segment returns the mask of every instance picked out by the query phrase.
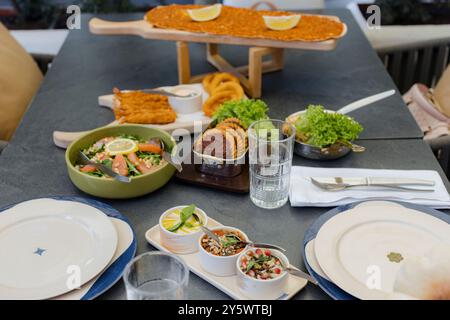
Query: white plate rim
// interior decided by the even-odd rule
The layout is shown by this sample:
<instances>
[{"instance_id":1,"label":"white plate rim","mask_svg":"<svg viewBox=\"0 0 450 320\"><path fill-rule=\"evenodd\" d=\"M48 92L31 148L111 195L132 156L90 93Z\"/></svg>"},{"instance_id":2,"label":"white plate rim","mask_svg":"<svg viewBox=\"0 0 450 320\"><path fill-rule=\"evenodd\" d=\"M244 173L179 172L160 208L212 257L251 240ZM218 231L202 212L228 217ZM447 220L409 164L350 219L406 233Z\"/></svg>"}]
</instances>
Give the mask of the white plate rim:
<instances>
[{"instance_id":1,"label":"white plate rim","mask_svg":"<svg viewBox=\"0 0 450 320\"><path fill-rule=\"evenodd\" d=\"M393 220L396 218L403 222L411 223L412 216L424 223L419 225L430 231L439 230L448 243L450 243L449 224L437 218L419 211L394 204L389 207L395 211L382 212L378 212L376 217L372 216L368 214L364 215L364 211L359 211L368 205L357 206L349 210L335 216L325 222L317 234L314 244L315 254L320 266L324 272L331 281L343 290L352 295L360 299L371 300L381 300L389 298L389 293L377 290L370 290L348 274L344 267L338 261L338 243L341 236L354 225L361 223L380 220Z\"/></svg>"},{"instance_id":2,"label":"white plate rim","mask_svg":"<svg viewBox=\"0 0 450 320\"><path fill-rule=\"evenodd\" d=\"M37 208L42 210L45 206L45 213L40 216L58 215L60 213L50 210L59 210L60 206L70 208L71 205L73 209L78 207L78 211L72 215L81 220L102 227L95 232L99 237L98 248L101 248L97 252L102 253L93 262L88 269L81 272L81 285L85 284L101 272L102 272L111 260L115 252L117 245L117 233L110 219L100 210L88 204L76 201L55 199L51 198L38 198L17 203L3 211L0 215L0 230L2 226L9 226L13 223L17 223L28 218L30 214L33 214L33 218L39 218L39 211L36 212ZM44 299L49 298L66 293L71 290L65 284L57 283L47 287L20 289L6 288L0 285L0 299ZM33 211L22 211L28 208L33 208Z\"/></svg>"}]
</instances>

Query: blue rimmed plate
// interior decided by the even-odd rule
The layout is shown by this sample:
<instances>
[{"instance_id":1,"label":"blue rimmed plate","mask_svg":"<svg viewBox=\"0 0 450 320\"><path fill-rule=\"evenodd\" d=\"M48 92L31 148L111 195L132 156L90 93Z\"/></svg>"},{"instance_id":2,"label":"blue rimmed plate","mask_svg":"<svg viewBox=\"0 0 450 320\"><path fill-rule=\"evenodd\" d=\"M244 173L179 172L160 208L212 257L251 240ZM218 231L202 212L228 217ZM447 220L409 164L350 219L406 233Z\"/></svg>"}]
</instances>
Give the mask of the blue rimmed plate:
<instances>
[{"instance_id":1,"label":"blue rimmed plate","mask_svg":"<svg viewBox=\"0 0 450 320\"><path fill-rule=\"evenodd\" d=\"M305 265L310 274L318 281L320 287L329 295L334 299L339 300L352 300L357 298L349 294L313 270L307 258L306 252L310 242L315 239L319 231L324 224L333 217L340 213L344 213L349 210L354 208L359 205L368 202L358 202L333 209L322 215L309 227L305 235L303 243L303 250L302 254ZM401 206L427 214L444 221L450 224L450 216L436 210L418 205L400 202L384 201L384 203L400 205Z\"/></svg>"},{"instance_id":2,"label":"blue rimmed plate","mask_svg":"<svg viewBox=\"0 0 450 320\"><path fill-rule=\"evenodd\" d=\"M68 297L85 300L93 299L106 291L119 280L127 263L134 257L136 250L136 239L132 228L127 218L110 206L95 200L78 197L68 196L53 196L31 200L43 200L48 199L52 201L57 200L71 202L75 204L82 204L90 207L103 213L109 217L118 234L122 238L117 241L119 245L120 253L116 251L119 256L113 257L114 262L110 263L102 273L89 282L82 286L80 290L75 290L68 294ZM16 206L20 205L20 202L12 205L7 206L0 209L0 214ZM56 298L64 298L65 295ZM123 246L120 248L120 243Z\"/></svg>"}]
</instances>

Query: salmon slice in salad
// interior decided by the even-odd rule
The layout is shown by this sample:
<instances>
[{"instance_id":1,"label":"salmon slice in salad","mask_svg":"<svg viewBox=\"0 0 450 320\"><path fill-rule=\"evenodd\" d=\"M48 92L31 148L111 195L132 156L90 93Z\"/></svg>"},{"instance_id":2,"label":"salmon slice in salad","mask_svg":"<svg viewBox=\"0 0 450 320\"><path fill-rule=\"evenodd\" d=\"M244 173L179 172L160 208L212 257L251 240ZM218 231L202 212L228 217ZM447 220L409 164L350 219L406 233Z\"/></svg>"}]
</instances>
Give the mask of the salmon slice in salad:
<instances>
[{"instance_id":1,"label":"salmon slice in salad","mask_svg":"<svg viewBox=\"0 0 450 320\"><path fill-rule=\"evenodd\" d=\"M117 154L112 163L112 170L122 176L128 176L128 168L127 163L125 157L121 154Z\"/></svg>"},{"instance_id":2,"label":"salmon slice in salad","mask_svg":"<svg viewBox=\"0 0 450 320\"><path fill-rule=\"evenodd\" d=\"M80 171L83 172L87 173L89 172L91 173L96 171L98 169L93 165L87 164L89 165L86 165L80 168Z\"/></svg>"},{"instance_id":3,"label":"salmon slice in salad","mask_svg":"<svg viewBox=\"0 0 450 320\"><path fill-rule=\"evenodd\" d=\"M154 143L142 143L138 144L139 151L146 152L156 153L160 154L162 151L161 147L158 145Z\"/></svg>"},{"instance_id":4,"label":"salmon slice in salad","mask_svg":"<svg viewBox=\"0 0 450 320\"><path fill-rule=\"evenodd\" d=\"M136 166L137 170L141 173L143 174L147 173L151 171L151 168L146 165L144 161L137 156L135 152L128 154L127 157L134 166Z\"/></svg>"}]
</instances>

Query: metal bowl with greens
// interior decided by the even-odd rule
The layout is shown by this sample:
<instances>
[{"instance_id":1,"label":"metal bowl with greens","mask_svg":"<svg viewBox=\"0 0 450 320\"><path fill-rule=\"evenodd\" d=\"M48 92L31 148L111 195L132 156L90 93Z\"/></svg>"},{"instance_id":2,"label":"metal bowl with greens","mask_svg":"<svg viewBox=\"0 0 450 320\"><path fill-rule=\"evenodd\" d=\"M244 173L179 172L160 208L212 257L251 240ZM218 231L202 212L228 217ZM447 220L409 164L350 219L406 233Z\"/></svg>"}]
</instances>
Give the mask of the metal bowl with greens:
<instances>
[{"instance_id":1,"label":"metal bowl with greens","mask_svg":"<svg viewBox=\"0 0 450 320\"><path fill-rule=\"evenodd\" d=\"M321 160L329 160L339 158L347 154L351 151L358 152L363 152L365 148L352 144L357 139L364 128L358 122L349 116L324 109L324 107L319 105L310 105L306 110L291 115L285 120L295 126L296 130L296 140L294 152L299 155L310 159Z\"/></svg>"}]
</instances>

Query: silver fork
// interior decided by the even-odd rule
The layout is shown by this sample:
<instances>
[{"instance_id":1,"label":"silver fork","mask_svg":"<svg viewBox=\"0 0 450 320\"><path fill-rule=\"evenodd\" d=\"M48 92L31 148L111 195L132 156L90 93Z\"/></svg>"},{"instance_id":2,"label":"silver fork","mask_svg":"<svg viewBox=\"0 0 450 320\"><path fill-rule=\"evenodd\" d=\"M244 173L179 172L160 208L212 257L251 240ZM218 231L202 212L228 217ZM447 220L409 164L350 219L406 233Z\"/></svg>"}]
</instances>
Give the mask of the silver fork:
<instances>
[{"instance_id":1,"label":"silver fork","mask_svg":"<svg viewBox=\"0 0 450 320\"><path fill-rule=\"evenodd\" d=\"M330 184L326 183L322 183L312 178L311 177L311 182L316 186L324 190L334 192L341 191L352 188L361 187L361 185L350 185L342 183ZM369 187L377 187L398 190L398 191L413 192L434 192L434 189L423 189L411 188L399 186L387 185L379 184L377 185L372 185Z\"/></svg>"}]
</instances>

